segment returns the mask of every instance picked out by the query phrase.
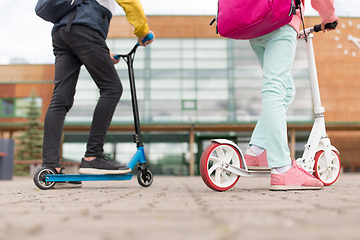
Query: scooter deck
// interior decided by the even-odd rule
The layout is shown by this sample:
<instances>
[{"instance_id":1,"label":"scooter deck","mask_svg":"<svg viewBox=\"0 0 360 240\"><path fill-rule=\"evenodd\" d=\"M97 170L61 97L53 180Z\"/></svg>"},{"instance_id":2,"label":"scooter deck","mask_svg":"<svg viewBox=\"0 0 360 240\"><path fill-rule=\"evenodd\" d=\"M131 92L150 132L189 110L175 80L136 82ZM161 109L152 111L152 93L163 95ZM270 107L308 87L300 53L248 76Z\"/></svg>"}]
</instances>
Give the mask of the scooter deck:
<instances>
[{"instance_id":1,"label":"scooter deck","mask_svg":"<svg viewBox=\"0 0 360 240\"><path fill-rule=\"evenodd\" d=\"M75 181L112 181L127 180L131 180L133 176L133 174L121 174L123 175L118 174L114 175L107 174L57 174L55 175L46 175L45 177L45 181L48 182L54 182Z\"/></svg>"},{"instance_id":2,"label":"scooter deck","mask_svg":"<svg viewBox=\"0 0 360 240\"><path fill-rule=\"evenodd\" d=\"M271 168L258 166L247 166L248 170L251 171L257 171L266 172L270 172L271 170Z\"/></svg>"}]
</instances>

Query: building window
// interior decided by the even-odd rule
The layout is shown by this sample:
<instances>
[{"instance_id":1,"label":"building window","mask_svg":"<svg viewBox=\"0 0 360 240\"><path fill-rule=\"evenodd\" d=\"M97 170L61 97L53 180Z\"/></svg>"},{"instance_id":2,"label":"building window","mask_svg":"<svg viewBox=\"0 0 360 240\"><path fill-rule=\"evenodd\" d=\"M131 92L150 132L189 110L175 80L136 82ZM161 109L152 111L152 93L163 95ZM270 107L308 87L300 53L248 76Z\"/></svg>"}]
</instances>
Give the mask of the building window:
<instances>
[{"instance_id":1,"label":"building window","mask_svg":"<svg viewBox=\"0 0 360 240\"><path fill-rule=\"evenodd\" d=\"M18 98L14 99L0 99L0 117L27 117L28 108L30 104L31 100L31 98ZM42 98L39 97L35 99L36 105L39 108L43 107L42 106Z\"/></svg>"},{"instance_id":2,"label":"building window","mask_svg":"<svg viewBox=\"0 0 360 240\"><path fill-rule=\"evenodd\" d=\"M13 117L14 115L14 100L12 99L0 99L0 117Z\"/></svg>"},{"instance_id":3,"label":"building window","mask_svg":"<svg viewBox=\"0 0 360 240\"><path fill-rule=\"evenodd\" d=\"M183 100L182 103L182 109L185 110L196 110L197 107L196 100Z\"/></svg>"}]
</instances>

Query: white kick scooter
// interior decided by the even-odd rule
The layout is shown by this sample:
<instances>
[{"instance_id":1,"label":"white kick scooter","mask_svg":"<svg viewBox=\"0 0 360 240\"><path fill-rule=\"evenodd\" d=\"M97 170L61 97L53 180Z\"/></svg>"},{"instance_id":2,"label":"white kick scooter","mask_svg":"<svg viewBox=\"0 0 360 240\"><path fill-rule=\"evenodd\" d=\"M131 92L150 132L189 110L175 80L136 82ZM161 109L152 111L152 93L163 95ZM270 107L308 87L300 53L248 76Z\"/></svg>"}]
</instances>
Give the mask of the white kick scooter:
<instances>
[{"instance_id":1,"label":"white kick scooter","mask_svg":"<svg viewBox=\"0 0 360 240\"><path fill-rule=\"evenodd\" d=\"M298 165L302 166L305 170L312 174L326 185L331 185L336 181L340 173L341 166L339 156L339 151L330 144L330 140L326 134L324 116L325 109L321 104L319 87L312 41L313 35L312 33L321 31L321 25L317 25L306 29L300 32L299 38L306 38L306 43L307 55L309 64L310 78L314 108L314 123L302 157L296 160ZM234 143L225 139L213 139L211 144L205 149L201 157L199 165L201 177L206 185L210 188L217 191L225 191L231 188L236 184L240 177L253 177L270 176L270 168L259 169L255 169L247 166L243 154L238 146ZM326 24L326 28L334 29L336 26L336 22L330 24Z\"/></svg>"}]
</instances>

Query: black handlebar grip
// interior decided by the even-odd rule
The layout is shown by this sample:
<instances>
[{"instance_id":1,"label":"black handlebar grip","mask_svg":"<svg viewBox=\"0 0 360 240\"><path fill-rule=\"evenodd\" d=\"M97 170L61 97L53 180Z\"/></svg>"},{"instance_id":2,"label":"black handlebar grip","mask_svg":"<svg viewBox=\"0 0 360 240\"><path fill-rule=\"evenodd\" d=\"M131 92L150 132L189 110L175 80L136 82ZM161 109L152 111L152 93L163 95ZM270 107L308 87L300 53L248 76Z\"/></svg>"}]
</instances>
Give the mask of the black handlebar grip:
<instances>
[{"instance_id":1,"label":"black handlebar grip","mask_svg":"<svg viewBox=\"0 0 360 240\"><path fill-rule=\"evenodd\" d=\"M337 26L337 21L334 21L336 22L330 23L325 24L325 29L335 29ZM314 27L314 31L317 32L321 31L321 24L316 25Z\"/></svg>"}]
</instances>

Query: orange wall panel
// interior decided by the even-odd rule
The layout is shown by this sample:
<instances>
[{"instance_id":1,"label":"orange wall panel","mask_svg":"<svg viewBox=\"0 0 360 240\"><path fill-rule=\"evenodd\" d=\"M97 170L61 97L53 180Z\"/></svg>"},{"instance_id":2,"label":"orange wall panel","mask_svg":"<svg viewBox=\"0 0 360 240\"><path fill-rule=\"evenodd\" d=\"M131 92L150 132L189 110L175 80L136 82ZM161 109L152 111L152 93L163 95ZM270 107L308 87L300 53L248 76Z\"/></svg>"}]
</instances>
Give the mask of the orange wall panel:
<instances>
[{"instance_id":1,"label":"orange wall panel","mask_svg":"<svg viewBox=\"0 0 360 240\"><path fill-rule=\"evenodd\" d=\"M0 82L13 81L39 80L53 80L55 71L54 65L0 65Z\"/></svg>"},{"instance_id":2,"label":"orange wall panel","mask_svg":"<svg viewBox=\"0 0 360 240\"><path fill-rule=\"evenodd\" d=\"M163 38L215 38L221 36L216 34L215 23L213 26L209 26L209 24L213 18L213 16L148 16L147 19L150 29L154 32L156 37ZM108 37L111 38L137 38L133 33L134 31L134 27L130 25L127 21L125 16L115 16L111 22Z\"/></svg>"},{"instance_id":3,"label":"orange wall panel","mask_svg":"<svg viewBox=\"0 0 360 240\"><path fill-rule=\"evenodd\" d=\"M14 97L15 91L15 84L2 84L0 88L0 97L3 98L9 98Z\"/></svg>"}]
</instances>

